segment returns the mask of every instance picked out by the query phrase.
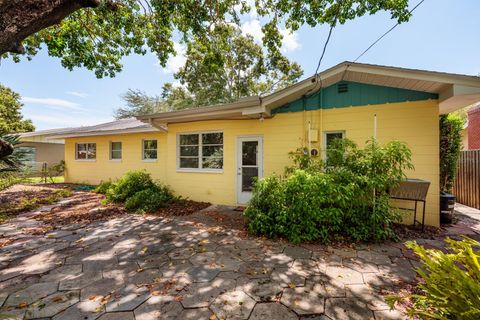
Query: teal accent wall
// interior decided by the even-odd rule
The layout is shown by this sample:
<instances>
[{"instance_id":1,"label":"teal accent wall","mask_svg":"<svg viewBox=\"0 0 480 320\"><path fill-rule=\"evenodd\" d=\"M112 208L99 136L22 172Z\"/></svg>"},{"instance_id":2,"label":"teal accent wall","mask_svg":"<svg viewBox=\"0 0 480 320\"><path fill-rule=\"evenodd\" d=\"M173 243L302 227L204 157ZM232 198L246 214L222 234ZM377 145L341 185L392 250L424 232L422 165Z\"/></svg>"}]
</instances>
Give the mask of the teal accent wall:
<instances>
[{"instance_id":1,"label":"teal accent wall","mask_svg":"<svg viewBox=\"0 0 480 320\"><path fill-rule=\"evenodd\" d=\"M274 109L272 113L296 112L306 110L329 109L356 106L361 106L390 103L394 103L410 101L416 101L432 99L438 99L438 94L424 92L397 88L359 83L347 81L342 81L322 89L313 95L307 96L291 102L281 107ZM338 84L348 84L348 92L338 93Z\"/></svg>"}]
</instances>

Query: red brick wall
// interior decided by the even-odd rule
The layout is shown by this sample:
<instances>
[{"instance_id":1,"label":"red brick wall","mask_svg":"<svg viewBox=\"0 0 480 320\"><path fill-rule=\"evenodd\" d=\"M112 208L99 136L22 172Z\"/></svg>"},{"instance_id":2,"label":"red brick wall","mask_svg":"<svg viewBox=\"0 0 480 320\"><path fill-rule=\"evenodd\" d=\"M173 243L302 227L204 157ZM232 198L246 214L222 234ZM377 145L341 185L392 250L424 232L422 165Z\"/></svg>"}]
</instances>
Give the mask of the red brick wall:
<instances>
[{"instance_id":1,"label":"red brick wall","mask_svg":"<svg viewBox=\"0 0 480 320\"><path fill-rule=\"evenodd\" d=\"M478 106L468 111L468 149L471 150L480 149L480 106Z\"/></svg>"}]
</instances>

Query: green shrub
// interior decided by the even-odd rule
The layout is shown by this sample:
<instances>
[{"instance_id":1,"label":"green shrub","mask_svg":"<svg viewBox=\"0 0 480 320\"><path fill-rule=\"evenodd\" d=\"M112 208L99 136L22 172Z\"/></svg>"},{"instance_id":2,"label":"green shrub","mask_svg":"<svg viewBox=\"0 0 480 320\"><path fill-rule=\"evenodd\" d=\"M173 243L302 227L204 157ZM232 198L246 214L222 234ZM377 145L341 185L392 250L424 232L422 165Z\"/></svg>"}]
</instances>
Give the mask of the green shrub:
<instances>
[{"instance_id":1,"label":"green shrub","mask_svg":"<svg viewBox=\"0 0 480 320\"><path fill-rule=\"evenodd\" d=\"M109 191L109 190L113 185L112 181L111 180L107 180L109 181L101 182L98 186L97 185L93 191L100 194L106 195Z\"/></svg>"},{"instance_id":2,"label":"green shrub","mask_svg":"<svg viewBox=\"0 0 480 320\"><path fill-rule=\"evenodd\" d=\"M24 211L31 210L35 209L35 208L39 207L40 201L40 199L36 197L28 199L29 198L26 198L21 200L20 205L20 210Z\"/></svg>"},{"instance_id":3,"label":"green shrub","mask_svg":"<svg viewBox=\"0 0 480 320\"><path fill-rule=\"evenodd\" d=\"M127 210L139 212L143 213L146 212L151 213L157 211L159 208L167 206L174 198L172 192L165 186L161 185L157 185L151 188L140 191L136 193L132 196L128 198L125 203L125 207Z\"/></svg>"},{"instance_id":4,"label":"green shrub","mask_svg":"<svg viewBox=\"0 0 480 320\"><path fill-rule=\"evenodd\" d=\"M113 183L113 184L108 190L106 195L109 200L115 202L121 202L125 201L130 197L134 196L137 192L149 189L155 189L156 186L150 175L146 171L143 170L139 171L130 171L125 174L122 178Z\"/></svg>"},{"instance_id":5,"label":"green shrub","mask_svg":"<svg viewBox=\"0 0 480 320\"><path fill-rule=\"evenodd\" d=\"M458 162L462 148L462 136L461 131L463 130L464 120L459 116L452 114L440 115L440 191L451 193L452 191L455 178L457 171Z\"/></svg>"},{"instance_id":6,"label":"green shrub","mask_svg":"<svg viewBox=\"0 0 480 320\"><path fill-rule=\"evenodd\" d=\"M57 196L64 198L66 197L70 197L72 195L72 191L68 189L55 189L54 192Z\"/></svg>"},{"instance_id":7,"label":"green shrub","mask_svg":"<svg viewBox=\"0 0 480 320\"><path fill-rule=\"evenodd\" d=\"M456 319L473 320L480 319L480 252L480 243L472 239L466 237L461 242L450 239L445 240L450 245L447 253L434 249L427 249L413 242L407 242L406 246L413 250L421 258L422 266L416 270L423 280L419 285L422 294L409 296L412 300L412 305L407 310L408 316L424 319ZM391 296L388 300L393 307L393 302L402 298Z\"/></svg>"},{"instance_id":8,"label":"green shrub","mask_svg":"<svg viewBox=\"0 0 480 320\"><path fill-rule=\"evenodd\" d=\"M286 177L273 176L260 180L254 185L253 196L245 212L250 232L271 237L285 237L296 243L304 241L318 240L329 242L338 237L347 237L357 241L379 241L395 237L392 227L393 223L400 220L399 211L389 205L388 191L405 178L404 170L413 168L410 161L411 153L405 144L394 141L381 146L370 140L364 149L360 149L350 140L338 140L327 152L328 157L326 163L319 160L309 160L300 152L295 153L293 158L295 165L286 169Z\"/></svg>"}]
</instances>

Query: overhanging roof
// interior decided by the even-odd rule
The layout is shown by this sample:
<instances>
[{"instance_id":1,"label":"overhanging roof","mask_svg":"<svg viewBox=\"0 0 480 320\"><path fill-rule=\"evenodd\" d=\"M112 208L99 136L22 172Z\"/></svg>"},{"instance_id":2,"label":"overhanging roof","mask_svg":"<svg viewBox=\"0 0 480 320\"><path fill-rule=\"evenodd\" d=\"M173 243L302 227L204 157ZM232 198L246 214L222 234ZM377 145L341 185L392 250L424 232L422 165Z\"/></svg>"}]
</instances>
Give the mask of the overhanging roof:
<instances>
[{"instance_id":1,"label":"overhanging roof","mask_svg":"<svg viewBox=\"0 0 480 320\"><path fill-rule=\"evenodd\" d=\"M125 133L148 132L154 132L158 131L157 129L148 124L134 118L128 118L100 124L96 125L73 128L69 128L46 130L44 131L52 131L46 135L51 139L59 139L73 137L80 137L104 135L120 134ZM45 135L42 131L29 133L30 137Z\"/></svg>"},{"instance_id":2,"label":"overhanging roof","mask_svg":"<svg viewBox=\"0 0 480 320\"><path fill-rule=\"evenodd\" d=\"M332 85L342 80L418 91L439 94L439 110L441 114L448 113L469 105L480 100L480 77L474 76L422 70L348 62L343 62L318 74L264 97L254 96L241 99L234 103L177 111L160 113L138 117L138 119L164 129L171 123L221 119L243 119L265 117L269 117L272 110L300 98L304 95L314 93L322 88Z\"/></svg>"}]
</instances>

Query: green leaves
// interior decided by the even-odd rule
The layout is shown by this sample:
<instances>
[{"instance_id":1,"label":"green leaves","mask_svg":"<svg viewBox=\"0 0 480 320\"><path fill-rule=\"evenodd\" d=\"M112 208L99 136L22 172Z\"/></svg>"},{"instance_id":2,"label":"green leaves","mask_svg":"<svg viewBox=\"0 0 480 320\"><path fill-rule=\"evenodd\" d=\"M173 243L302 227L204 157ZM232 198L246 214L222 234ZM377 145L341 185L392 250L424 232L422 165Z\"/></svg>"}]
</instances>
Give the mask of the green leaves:
<instances>
[{"instance_id":1,"label":"green leaves","mask_svg":"<svg viewBox=\"0 0 480 320\"><path fill-rule=\"evenodd\" d=\"M9 88L4 86L0 84L0 135L15 133L20 132L26 132L33 131L35 128L30 120L24 120L21 112L22 104L20 101L20 95Z\"/></svg>"},{"instance_id":2,"label":"green leaves","mask_svg":"<svg viewBox=\"0 0 480 320\"><path fill-rule=\"evenodd\" d=\"M326 163L312 158L301 148L291 154L295 165L286 169L286 177L271 176L257 182L254 187L253 196L244 213L248 220L249 232L266 235L270 237L285 237L294 243L316 240L327 243L341 236L356 241L380 241L396 237L391 225L399 220L400 216L397 210L389 205L388 190L405 178L404 170L413 168L410 161L411 153L405 144L395 141L382 145L369 141L364 149L360 149L350 140L343 139L336 141L328 151L328 159Z\"/></svg>"},{"instance_id":3,"label":"green leaves","mask_svg":"<svg viewBox=\"0 0 480 320\"><path fill-rule=\"evenodd\" d=\"M407 310L407 315L424 319L459 319L472 320L480 318L480 256L479 251L480 243L467 237L460 241L449 239L445 240L449 245L447 253L437 249L427 249L413 242L407 242L406 246L414 251L421 258L422 266L416 270L423 280L419 285L422 294L409 296L413 303ZM400 297L391 297L391 302L402 299Z\"/></svg>"},{"instance_id":4,"label":"green leaves","mask_svg":"<svg viewBox=\"0 0 480 320\"><path fill-rule=\"evenodd\" d=\"M449 115L440 115L440 190L446 192L452 193L454 180L456 175L458 163L462 146L462 138L461 131L463 130L464 120L457 115L449 114Z\"/></svg>"},{"instance_id":5,"label":"green leaves","mask_svg":"<svg viewBox=\"0 0 480 320\"><path fill-rule=\"evenodd\" d=\"M299 68L291 67L281 53L282 37L280 30L285 27L291 30L297 30L303 25L314 27L320 24L341 24L366 14L374 14L380 11L388 11L393 19L402 22L409 21L408 0L307 0L303 1L281 0L255 1L255 6L249 6L245 0L198 1L187 0L103 0L98 8L83 8L64 18L60 23L37 32L24 40L25 56L30 60L41 48L46 48L50 56L60 58L62 65L69 70L80 66L93 71L97 77L112 77L123 69L122 58L133 53L144 55L149 51L157 56L161 65L165 67L168 57L174 54L173 37L181 39L188 47L202 39L203 45L209 47L209 41L218 36L217 26L240 26L243 16L255 10L263 24L263 48L267 53L263 64L272 70L279 70L278 78L299 72ZM223 58L228 58L229 51L217 51L207 48L207 55L202 48L199 52L212 63L207 65L215 71L215 62L220 62L219 67L224 63ZM242 40L246 50L252 50L251 44ZM14 61L20 61L21 55L12 54ZM230 43L238 49L243 46L239 43ZM238 94L242 90L233 90L232 94Z\"/></svg>"}]
</instances>

